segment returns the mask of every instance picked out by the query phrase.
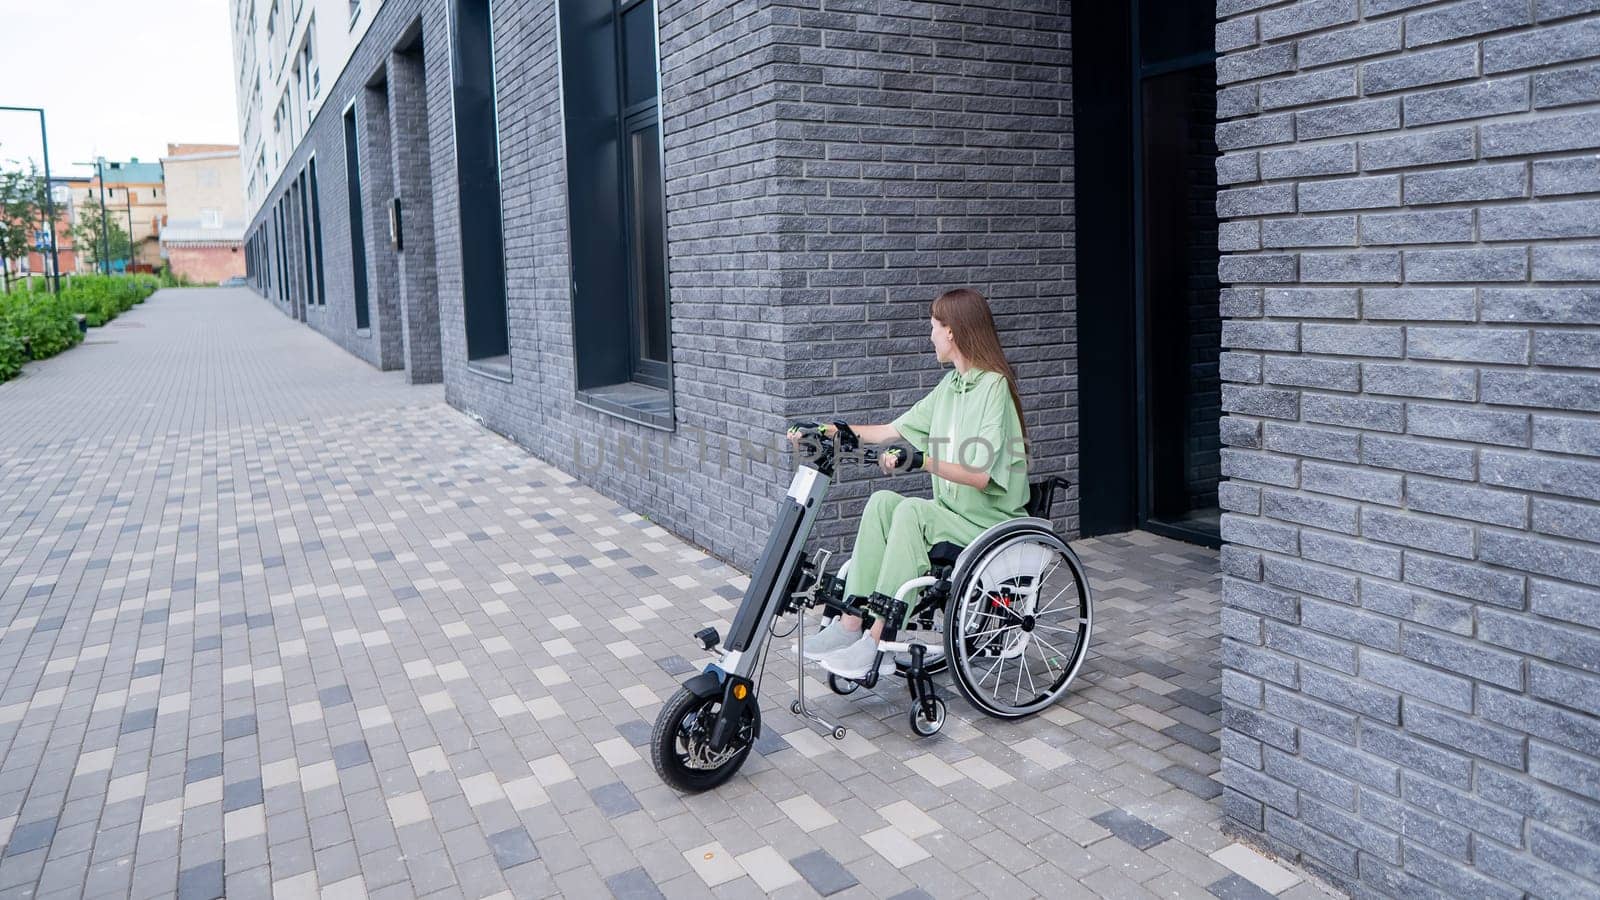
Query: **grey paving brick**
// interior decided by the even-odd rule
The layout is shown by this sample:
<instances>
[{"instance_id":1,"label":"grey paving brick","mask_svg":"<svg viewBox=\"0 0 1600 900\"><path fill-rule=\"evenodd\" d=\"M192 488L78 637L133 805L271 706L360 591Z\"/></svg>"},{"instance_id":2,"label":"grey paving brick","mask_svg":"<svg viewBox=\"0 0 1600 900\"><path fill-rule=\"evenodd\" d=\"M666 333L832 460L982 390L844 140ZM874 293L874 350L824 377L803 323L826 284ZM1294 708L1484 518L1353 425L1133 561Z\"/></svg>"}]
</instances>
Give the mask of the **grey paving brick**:
<instances>
[{"instance_id":1,"label":"grey paving brick","mask_svg":"<svg viewBox=\"0 0 1600 900\"><path fill-rule=\"evenodd\" d=\"M606 878L606 884L613 896L619 900L655 900L664 896L655 882L643 867L636 867Z\"/></svg>"},{"instance_id":2,"label":"grey paving brick","mask_svg":"<svg viewBox=\"0 0 1600 900\"><path fill-rule=\"evenodd\" d=\"M490 835L488 839L497 865L502 869L509 869L540 858L539 852L532 840L524 829L517 828Z\"/></svg>"},{"instance_id":3,"label":"grey paving brick","mask_svg":"<svg viewBox=\"0 0 1600 900\"><path fill-rule=\"evenodd\" d=\"M184 870L179 873L177 892L178 900L211 900L224 896L223 869L223 862L219 860Z\"/></svg>"},{"instance_id":4,"label":"grey paving brick","mask_svg":"<svg viewBox=\"0 0 1600 900\"><path fill-rule=\"evenodd\" d=\"M836 859L825 850L820 849L789 860L792 867L799 872L812 889L822 896L830 896L845 890L858 884L858 880Z\"/></svg>"}]
</instances>

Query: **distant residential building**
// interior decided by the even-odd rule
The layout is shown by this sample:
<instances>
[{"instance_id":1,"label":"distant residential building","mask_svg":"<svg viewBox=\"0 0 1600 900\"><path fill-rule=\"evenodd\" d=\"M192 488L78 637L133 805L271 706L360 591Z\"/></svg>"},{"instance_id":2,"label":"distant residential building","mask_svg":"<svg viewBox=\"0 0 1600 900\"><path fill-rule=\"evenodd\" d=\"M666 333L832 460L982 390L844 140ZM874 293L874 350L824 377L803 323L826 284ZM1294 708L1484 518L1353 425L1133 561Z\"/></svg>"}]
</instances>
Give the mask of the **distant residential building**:
<instances>
[{"instance_id":1,"label":"distant residential building","mask_svg":"<svg viewBox=\"0 0 1600 900\"><path fill-rule=\"evenodd\" d=\"M72 199L80 215L88 202L103 202L108 217L114 216L121 228L130 233L134 244L134 266L136 270L152 271L161 264L159 237L161 224L166 214L166 199L160 163L141 162L134 157L125 162L102 160L96 175L90 177L85 185L72 191ZM123 259L111 259L113 271L123 271L128 261ZM104 179L104 193L100 181L102 175Z\"/></svg>"},{"instance_id":2,"label":"distant residential building","mask_svg":"<svg viewBox=\"0 0 1600 900\"><path fill-rule=\"evenodd\" d=\"M51 186L56 228L56 247L61 273L68 274L78 271L79 262L71 229L76 221L74 210L74 189L85 190L90 178L69 176L51 178ZM47 275L54 272L47 236L49 230L47 218L42 213L32 246L40 249L31 250L21 265L22 274Z\"/></svg>"},{"instance_id":3,"label":"distant residential building","mask_svg":"<svg viewBox=\"0 0 1600 900\"><path fill-rule=\"evenodd\" d=\"M241 250L244 225L243 193L239 146L228 144L169 144L161 161L166 191L166 218L160 233L161 253L174 274L200 282L214 283L246 272Z\"/></svg>"}]
</instances>

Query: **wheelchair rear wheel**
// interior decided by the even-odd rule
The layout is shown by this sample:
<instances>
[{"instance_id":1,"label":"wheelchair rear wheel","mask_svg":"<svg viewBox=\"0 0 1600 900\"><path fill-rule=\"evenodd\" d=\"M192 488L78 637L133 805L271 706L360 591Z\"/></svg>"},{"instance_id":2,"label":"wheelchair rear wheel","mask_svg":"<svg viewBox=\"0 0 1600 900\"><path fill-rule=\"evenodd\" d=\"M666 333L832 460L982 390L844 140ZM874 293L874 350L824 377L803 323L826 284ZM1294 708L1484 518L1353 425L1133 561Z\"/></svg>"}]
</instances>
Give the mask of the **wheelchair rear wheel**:
<instances>
[{"instance_id":1,"label":"wheelchair rear wheel","mask_svg":"<svg viewBox=\"0 0 1600 900\"><path fill-rule=\"evenodd\" d=\"M1029 529L1001 535L989 546L979 548L952 586L945 630L945 655L958 691L978 710L998 718L1021 718L1043 709L1065 693L1086 655L1092 623L1092 603L1086 574L1074 551L1052 531Z\"/></svg>"}]
</instances>

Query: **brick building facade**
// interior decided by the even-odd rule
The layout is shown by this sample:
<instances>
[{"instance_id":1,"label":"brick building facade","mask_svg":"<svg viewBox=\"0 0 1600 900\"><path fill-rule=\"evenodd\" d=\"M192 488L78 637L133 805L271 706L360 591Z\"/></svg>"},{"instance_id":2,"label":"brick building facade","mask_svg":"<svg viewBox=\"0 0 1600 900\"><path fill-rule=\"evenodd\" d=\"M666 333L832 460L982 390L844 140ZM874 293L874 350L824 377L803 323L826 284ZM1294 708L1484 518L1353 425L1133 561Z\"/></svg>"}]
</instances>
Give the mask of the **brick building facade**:
<instances>
[{"instance_id":1,"label":"brick building facade","mask_svg":"<svg viewBox=\"0 0 1600 900\"><path fill-rule=\"evenodd\" d=\"M1594 895L1600 871L1600 505L1600 285L1600 4L1573 0L1422 3L1415 0L1279 3L1222 0L1217 31L1222 248L1224 335L1225 613L1223 777L1229 814L1337 880L1397 894L1449 893L1470 897Z\"/></svg>"},{"instance_id":2,"label":"brick building facade","mask_svg":"<svg viewBox=\"0 0 1600 900\"><path fill-rule=\"evenodd\" d=\"M169 144L161 160L167 209L160 231L161 252L172 275L199 283L217 283L246 273L242 247L244 224L242 171L239 147L227 144Z\"/></svg>"},{"instance_id":3,"label":"brick building facade","mask_svg":"<svg viewBox=\"0 0 1600 900\"><path fill-rule=\"evenodd\" d=\"M927 304L941 289L970 284L990 296L1022 388L1037 473L1063 472L1084 487L1055 508L1067 536L1136 527L1219 529L1225 589L1223 803L1235 826L1347 888L1384 894L1579 895L1600 887L1600 376L1600 5L1590 0L1221 0L1217 5L1024 3L712 5L663 0L642 33L629 4L386 0L246 230L250 278L263 296L374 365L443 384L448 402L669 529L743 566L754 561L790 466L777 435L791 417L887 421L938 379L927 344ZM640 142L657 129L670 352L661 381L645 350L604 346L651 324L595 318L596 246L614 269L641 272L652 240L609 222L648 223L648 181L623 183L618 208L591 203L584 106L562 95L600 82L565 76L587 15L618 23L620 56L641 52L624 38L655 32L655 88L632 62L617 69L618 123ZM818 541L845 544L874 477L848 472ZM494 37L488 89L451 52L483 20ZM618 385L589 378L613 350L641 374Z\"/></svg>"}]
</instances>

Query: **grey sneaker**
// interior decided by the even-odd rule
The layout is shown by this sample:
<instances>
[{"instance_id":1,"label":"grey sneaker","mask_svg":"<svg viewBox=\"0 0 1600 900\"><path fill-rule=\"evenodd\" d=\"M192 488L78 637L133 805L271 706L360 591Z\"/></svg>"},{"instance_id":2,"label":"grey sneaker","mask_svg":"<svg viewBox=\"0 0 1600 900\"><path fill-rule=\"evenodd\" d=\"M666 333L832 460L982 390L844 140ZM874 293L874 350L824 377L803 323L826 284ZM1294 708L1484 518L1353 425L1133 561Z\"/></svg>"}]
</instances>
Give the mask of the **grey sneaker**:
<instances>
[{"instance_id":1,"label":"grey sneaker","mask_svg":"<svg viewBox=\"0 0 1600 900\"><path fill-rule=\"evenodd\" d=\"M862 632L859 628L855 630L846 630L842 618L836 618L821 631L806 638L804 657L808 660L817 661L823 656L850 645L860 639Z\"/></svg>"},{"instance_id":2,"label":"grey sneaker","mask_svg":"<svg viewBox=\"0 0 1600 900\"><path fill-rule=\"evenodd\" d=\"M819 660L822 667L831 673L840 677L852 679L864 679L878 656L878 642L868 634L863 634L860 639L843 648L826 655ZM894 673L894 660L892 654L885 654L879 667L880 676Z\"/></svg>"}]
</instances>

